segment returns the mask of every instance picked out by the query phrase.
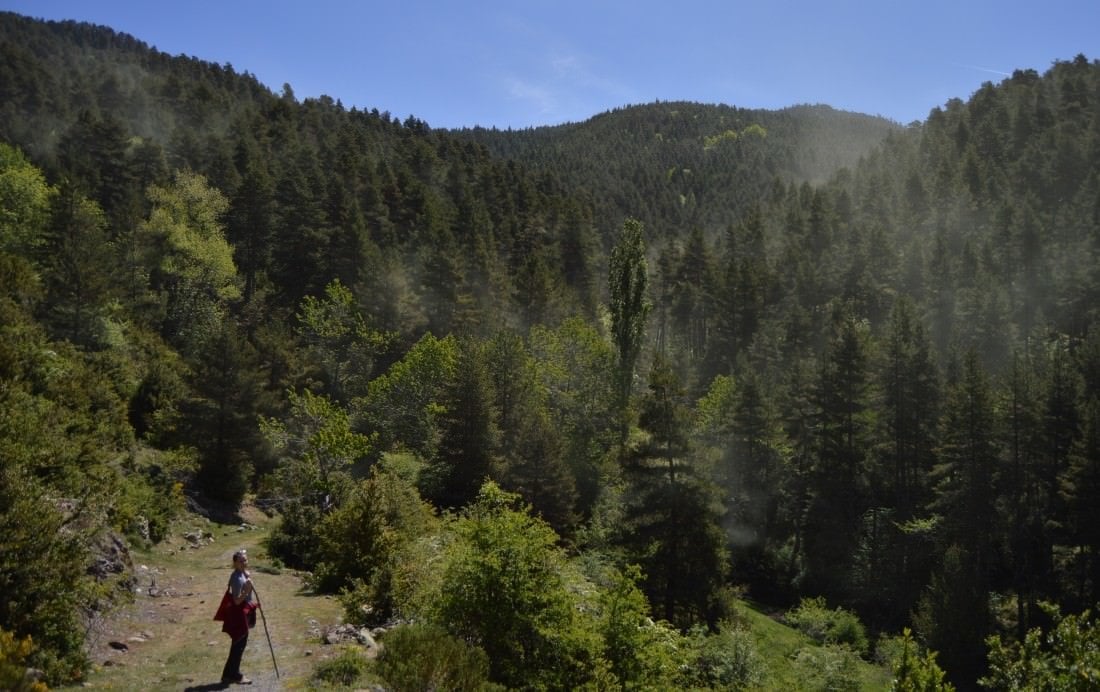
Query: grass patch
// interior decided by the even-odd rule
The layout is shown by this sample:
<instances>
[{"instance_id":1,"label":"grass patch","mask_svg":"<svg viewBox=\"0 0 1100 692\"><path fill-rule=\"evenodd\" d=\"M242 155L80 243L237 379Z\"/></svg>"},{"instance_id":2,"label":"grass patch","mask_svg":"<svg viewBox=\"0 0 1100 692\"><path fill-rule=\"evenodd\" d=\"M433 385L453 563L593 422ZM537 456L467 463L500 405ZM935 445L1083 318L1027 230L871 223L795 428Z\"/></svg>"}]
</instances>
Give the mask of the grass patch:
<instances>
[{"instance_id":1,"label":"grass patch","mask_svg":"<svg viewBox=\"0 0 1100 692\"><path fill-rule=\"evenodd\" d=\"M760 689L775 690L811 690L795 662L799 653L807 649L811 651L821 648L810 638L778 621L743 600L738 604L737 611L745 623L754 640L757 651L763 659L767 670ZM860 660L856 664L856 675L860 691L879 692L889 688L892 677L890 669Z\"/></svg>"}]
</instances>

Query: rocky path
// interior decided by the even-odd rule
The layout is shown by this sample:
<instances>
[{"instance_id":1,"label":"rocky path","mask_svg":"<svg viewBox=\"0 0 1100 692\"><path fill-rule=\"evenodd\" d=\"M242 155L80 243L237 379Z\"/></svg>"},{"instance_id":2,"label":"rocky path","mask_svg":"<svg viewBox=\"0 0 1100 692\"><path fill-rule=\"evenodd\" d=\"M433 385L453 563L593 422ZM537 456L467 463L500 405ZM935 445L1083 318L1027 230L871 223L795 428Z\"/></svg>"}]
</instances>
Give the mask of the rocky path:
<instances>
[{"instance_id":1,"label":"rocky path","mask_svg":"<svg viewBox=\"0 0 1100 692\"><path fill-rule=\"evenodd\" d=\"M270 650L262 618L251 632L241 669L254 683L248 687L232 685L229 689L250 690L275 690L302 687L318 662L337 652L321 642L321 633L339 623L342 610L334 598L305 595L300 577L291 571L271 569L261 543L267 528L224 526L196 523L196 527L147 552L133 554L137 580L134 603L94 626L91 653L94 669L82 688L126 690L206 690L225 689L219 681L230 640L212 619L232 568L231 556L236 549L248 548L255 584L262 603L271 645ZM273 648L280 675L276 677L271 651Z\"/></svg>"}]
</instances>

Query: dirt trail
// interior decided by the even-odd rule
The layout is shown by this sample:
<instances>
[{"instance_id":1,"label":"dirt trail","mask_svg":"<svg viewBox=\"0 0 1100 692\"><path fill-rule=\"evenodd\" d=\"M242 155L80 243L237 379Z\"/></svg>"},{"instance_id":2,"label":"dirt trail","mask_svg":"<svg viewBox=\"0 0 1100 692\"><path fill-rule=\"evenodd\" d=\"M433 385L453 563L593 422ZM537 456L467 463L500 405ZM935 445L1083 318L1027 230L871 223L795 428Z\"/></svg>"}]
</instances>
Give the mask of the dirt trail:
<instances>
[{"instance_id":1,"label":"dirt trail","mask_svg":"<svg viewBox=\"0 0 1100 692\"><path fill-rule=\"evenodd\" d=\"M302 687L318 662L338 652L320 642L320 631L339 622L342 610L334 598L303 595L301 579L290 570L272 570L260 543L268 530L263 526L251 529L205 523L194 521L195 529L185 530L149 552L133 554L138 581L134 604L96 625L91 652L94 668L82 688L125 690L224 690L219 678L229 647L229 638L212 619L232 569L232 553L241 547L249 550L253 579L261 599L280 677L276 676L262 618L251 632L241 669L254 683L250 686L229 686L236 690L282 690ZM197 544L182 537L188 530L201 536Z\"/></svg>"}]
</instances>

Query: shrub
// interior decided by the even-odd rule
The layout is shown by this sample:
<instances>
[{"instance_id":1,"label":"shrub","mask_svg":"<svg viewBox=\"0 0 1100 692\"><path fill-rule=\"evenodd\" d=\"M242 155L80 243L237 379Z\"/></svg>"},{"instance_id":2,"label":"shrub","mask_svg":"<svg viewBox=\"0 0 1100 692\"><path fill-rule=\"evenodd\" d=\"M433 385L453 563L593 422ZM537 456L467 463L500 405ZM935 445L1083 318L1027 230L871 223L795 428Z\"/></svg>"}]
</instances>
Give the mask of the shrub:
<instances>
[{"instance_id":1,"label":"shrub","mask_svg":"<svg viewBox=\"0 0 1100 692\"><path fill-rule=\"evenodd\" d=\"M649 604L637 585L642 578L638 566L632 565L623 573L614 575L607 587L601 590L599 597L600 617L596 628L603 640L603 655L610 671L624 689L652 689L672 688L671 680L682 665L682 654L678 654L683 648L680 634L665 623L654 624L648 617Z\"/></svg>"},{"instance_id":2,"label":"shrub","mask_svg":"<svg viewBox=\"0 0 1100 692\"><path fill-rule=\"evenodd\" d=\"M989 673L978 682L983 688L1013 692L1025 690L1100 690L1100 625L1088 610L1076 615L1062 615L1056 605L1043 602L1042 607L1052 623L1045 632L1039 627L1030 629L1022 642L1006 642L996 635L987 638L986 643L989 648Z\"/></svg>"},{"instance_id":3,"label":"shrub","mask_svg":"<svg viewBox=\"0 0 1100 692\"><path fill-rule=\"evenodd\" d=\"M356 485L339 509L327 515L317 530L317 583L321 591L334 592L351 587L359 579L369 587L366 592L374 617L383 621L389 617L394 607L391 583L397 557L404 546L415 538L431 532L434 518L430 506L423 502L412 484L393 474L380 472L376 468L367 479Z\"/></svg>"},{"instance_id":4,"label":"shrub","mask_svg":"<svg viewBox=\"0 0 1100 692\"><path fill-rule=\"evenodd\" d=\"M804 647L795 654L793 664L804 689L811 692L857 692L860 688L858 668L858 658L848 647L827 644L821 647Z\"/></svg>"},{"instance_id":5,"label":"shrub","mask_svg":"<svg viewBox=\"0 0 1100 692\"><path fill-rule=\"evenodd\" d=\"M375 672L383 678L393 692L419 692L423 690L483 690L504 689L488 682L489 666L488 657L482 649L472 646L436 627L425 625L406 625L389 630L382 639L382 651L375 664Z\"/></svg>"},{"instance_id":6,"label":"shrub","mask_svg":"<svg viewBox=\"0 0 1100 692\"><path fill-rule=\"evenodd\" d=\"M18 639L11 633L0 628L0 689L15 692L45 692L48 688L43 683L31 680L27 673L25 661L35 648L31 637L27 636L22 639Z\"/></svg>"},{"instance_id":7,"label":"shrub","mask_svg":"<svg viewBox=\"0 0 1100 692\"><path fill-rule=\"evenodd\" d=\"M320 523L322 516L321 510L317 506L294 500L286 504L282 511L281 520L268 537L266 543L267 553L293 568L312 570L316 564L316 526Z\"/></svg>"},{"instance_id":8,"label":"shrub","mask_svg":"<svg viewBox=\"0 0 1100 692\"><path fill-rule=\"evenodd\" d=\"M683 678L684 687L726 690L744 689L762 684L765 671L764 663L757 651L751 634L743 628L724 623L716 634L708 634L700 627L694 629L689 637L694 659L685 669Z\"/></svg>"},{"instance_id":9,"label":"shrub","mask_svg":"<svg viewBox=\"0 0 1100 692\"><path fill-rule=\"evenodd\" d=\"M865 628L856 615L841 608L827 609L824 598L803 598L798 606L787 613L785 618L788 623L820 644L832 644L845 645L860 655L864 655L869 647Z\"/></svg>"},{"instance_id":10,"label":"shrub","mask_svg":"<svg viewBox=\"0 0 1100 692\"><path fill-rule=\"evenodd\" d=\"M315 669L313 675L315 679L331 685L352 686L362 677L369 667L369 663L365 656L355 647L345 647L337 656L318 665Z\"/></svg>"},{"instance_id":11,"label":"shrub","mask_svg":"<svg viewBox=\"0 0 1100 692\"><path fill-rule=\"evenodd\" d=\"M492 679L510 686L523 688L574 689L589 681L598 664L600 642L590 618L582 617L578 595L568 587L566 559L553 530L544 522L531 516L517 495L504 492L492 482L487 482L465 515L454 522L454 540L446 548L439 570L440 581L431 585L438 590L421 601L430 605L429 619L466 640L477 642L489 656Z\"/></svg>"},{"instance_id":12,"label":"shrub","mask_svg":"<svg viewBox=\"0 0 1100 692\"><path fill-rule=\"evenodd\" d=\"M900 638L901 650L892 667L894 677L890 688L891 692L955 692L954 685L944 681L945 673L935 661L936 656L935 652L927 652L922 658L917 644L912 639L910 630L906 628Z\"/></svg>"}]
</instances>

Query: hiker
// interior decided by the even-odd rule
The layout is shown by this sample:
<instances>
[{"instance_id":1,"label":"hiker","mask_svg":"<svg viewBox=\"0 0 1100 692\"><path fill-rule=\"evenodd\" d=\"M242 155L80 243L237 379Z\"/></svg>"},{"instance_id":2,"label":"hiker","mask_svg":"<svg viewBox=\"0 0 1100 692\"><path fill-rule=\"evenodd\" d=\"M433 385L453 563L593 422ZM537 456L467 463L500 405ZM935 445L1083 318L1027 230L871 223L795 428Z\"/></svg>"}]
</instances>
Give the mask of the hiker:
<instances>
[{"instance_id":1,"label":"hiker","mask_svg":"<svg viewBox=\"0 0 1100 692\"><path fill-rule=\"evenodd\" d=\"M233 554L234 570L229 579L227 590L215 619L224 621L222 630L230 636L232 641L228 657L222 672L221 680L222 684L251 684L251 680L244 677L240 670L241 660L248 641L249 629L255 625L256 619L255 613L258 603L254 597L254 588L248 570L248 558L245 550L241 549Z\"/></svg>"}]
</instances>

